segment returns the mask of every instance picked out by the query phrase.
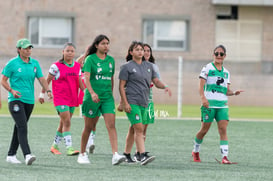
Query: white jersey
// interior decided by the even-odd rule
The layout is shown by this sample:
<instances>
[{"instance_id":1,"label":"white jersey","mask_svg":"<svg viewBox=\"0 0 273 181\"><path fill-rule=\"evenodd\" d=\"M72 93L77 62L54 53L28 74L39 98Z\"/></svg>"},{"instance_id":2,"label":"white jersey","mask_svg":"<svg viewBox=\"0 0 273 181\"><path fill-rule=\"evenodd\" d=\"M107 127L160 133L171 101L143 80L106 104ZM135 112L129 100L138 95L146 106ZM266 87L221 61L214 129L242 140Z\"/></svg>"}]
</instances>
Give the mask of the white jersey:
<instances>
[{"instance_id":1,"label":"white jersey","mask_svg":"<svg viewBox=\"0 0 273 181\"><path fill-rule=\"evenodd\" d=\"M228 106L227 101L228 103L227 90L228 84L230 84L230 74L228 70L223 67L221 71L217 70L217 69L213 63L209 63L204 67L203 68L199 76L201 78L205 79L206 83L204 87L204 94L207 99L209 103L209 108L227 108Z\"/></svg>"}]
</instances>

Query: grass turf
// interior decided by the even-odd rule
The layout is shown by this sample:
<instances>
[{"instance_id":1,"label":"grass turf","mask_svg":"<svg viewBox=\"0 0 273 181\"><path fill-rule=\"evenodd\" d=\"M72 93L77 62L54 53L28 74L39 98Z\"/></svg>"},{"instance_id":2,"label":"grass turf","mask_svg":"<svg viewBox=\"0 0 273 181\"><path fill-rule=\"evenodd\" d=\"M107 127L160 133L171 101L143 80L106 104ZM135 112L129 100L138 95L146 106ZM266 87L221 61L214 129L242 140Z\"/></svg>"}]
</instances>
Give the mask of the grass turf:
<instances>
[{"instance_id":1,"label":"grass turf","mask_svg":"<svg viewBox=\"0 0 273 181\"><path fill-rule=\"evenodd\" d=\"M97 126L96 145L95 153L89 156L91 163L90 165L81 165L77 164L77 156L53 155L49 152L50 147L52 143L58 123L58 118L54 118L37 117L33 116L29 123L29 141L32 152L37 156L37 160L30 167L24 164L18 165L14 165L4 162L11 137L13 126L13 120L9 117L1 117L0 121L1 133L0 131L1 143L0 176L1 180L43 180L47 181L56 180L126 180L131 181L144 180L191 180L195 181L228 180L233 181L238 180L242 181L273 180L272 166L270 157L273 147L271 141L273 122L261 121L258 120L250 122L242 121L231 121L228 128L230 154L229 155L230 160L238 162L238 165L220 165L214 159L215 157L220 159L219 140L216 124L214 123L205 138L200 153L202 163L195 163L191 161L191 153L193 146L193 140L194 136L200 127L200 121L188 120L176 120L164 119L156 120L155 124L149 126L147 135L146 146L146 150L156 156L156 160L146 166L121 164L117 166L112 166L111 161L112 155L107 132L105 126L104 122L101 118ZM83 118L73 118L71 130L74 148L80 149L81 132L83 128ZM121 119L117 119L116 124L118 135L118 140L119 152L122 153L125 143L125 139L129 124L127 120ZM24 161L20 147L17 156L21 161ZM65 153L64 142L60 146L61 151Z\"/></svg>"}]
</instances>

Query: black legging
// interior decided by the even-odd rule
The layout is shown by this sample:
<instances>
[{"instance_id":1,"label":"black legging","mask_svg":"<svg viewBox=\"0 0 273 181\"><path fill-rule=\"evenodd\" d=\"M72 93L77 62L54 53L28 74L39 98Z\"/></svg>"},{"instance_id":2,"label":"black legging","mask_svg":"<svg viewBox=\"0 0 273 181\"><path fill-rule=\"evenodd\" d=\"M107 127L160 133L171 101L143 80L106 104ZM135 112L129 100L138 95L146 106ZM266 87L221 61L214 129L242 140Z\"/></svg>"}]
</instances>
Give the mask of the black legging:
<instances>
[{"instance_id":1,"label":"black legging","mask_svg":"<svg viewBox=\"0 0 273 181\"><path fill-rule=\"evenodd\" d=\"M34 105L35 104L27 104L20 101L11 101L13 102L9 102L9 110L15 122L12 139L8 153L8 156L11 156L16 155L19 144L20 144L22 151L24 156L31 153L30 148L28 142L28 138L27 133L28 135L27 123L32 112Z\"/></svg>"}]
</instances>

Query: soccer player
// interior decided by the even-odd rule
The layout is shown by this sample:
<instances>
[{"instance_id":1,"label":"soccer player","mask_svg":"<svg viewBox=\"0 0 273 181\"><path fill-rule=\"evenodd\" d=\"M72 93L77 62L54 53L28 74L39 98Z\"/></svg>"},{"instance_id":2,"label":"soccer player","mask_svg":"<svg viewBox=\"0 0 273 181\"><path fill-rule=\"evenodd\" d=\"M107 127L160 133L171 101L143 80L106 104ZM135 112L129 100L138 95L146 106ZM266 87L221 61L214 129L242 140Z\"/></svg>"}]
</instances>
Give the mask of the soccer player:
<instances>
[{"instance_id":1,"label":"soccer player","mask_svg":"<svg viewBox=\"0 0 273 181\"><path fill-rule=\"evenodd\" d=\"M70 131L71 123L71 119L75 109L79 104L78 96L79 92L79 88L84 89L84 85L82 84L81 77L81 65L73 60L75 55L75 46L71 43L66 43L62 52L63 54L61 59L51 65L47 79L48 85L52 81L53 98L53 102L58 114L60 118L59 126L58 126L54 141L51 147L50 151L54 154L61 154L58 146L62 138L64 138L67 150L66 155L70 156L79 154L79 151L75 150L72 146L72 136ZM44 91L43 89L39 99L40 103L44 103Z\"/></svg>"},{"instance_id":2,"label":"soccer player","mask_svg":"<svg viewBox=\"0 0 273 181\"><path fill-rule=\"evenodd\" d=\"M85 79L86 88L83 101L82 108L82 114L84 115L85 125L84 129L82 133L81 144L81 152L78 157L78 163L82 164L86 164L91 163L86 152L86 147L88 139L90 132L94 129L96 121L100 116L102 114L104 118L106 127L108 131L109 139L111 144L113 156L112 159L112 165L118 165L126 159L123 155L119 155L118 152L117 134L115 126L115 105L113 95L113 87L114 85L113 78L115 71L115 62L113 58L107 54L109 50L109 38L104 35L98 35L95 39L93 43L88 48L85 54L85 61L84 65Z\"/></svg>"},{"instance_id":3,"label":"soccer player","mask_svg":"<svg viewBox=\"0 0 273 181\"><path fill-rule=\"evenodd\" d=\"M3 75L1 81L2 86L9 92L8 95L9 110L15 122L12 139L6 160L7 162L15 164L20 164L21 162L16 157L16 153L20 144L25 160L25 165L30 165L37 159L31 152L30 147L28 141L28 122L32 112L34 105L35 100L34 95L34 83L36 77L45 91L46 90L48 98L52 98L51 92L48 88L48 84L43 76L41 68L38 61L30 57L31 55L33 46L28 39L21 39L17 41L17 50L18 56L10 60L5 66L2 72Z\"/></svg>"},{"instance_id":4,"label":"soccer player","mask_svg":"<svg viewBox=\"0 0 273 181\"><path fill-rule=\"evenodd\" d=\"M171 95L171 91L166 84L162 83L158 78L158 76L153 67L153 64L147 61L143 61L144 49L143 43L134 41L129 47L128 52L126 59L128 62L121 66L120 70L119 79L120 79L119 88L121 99L121 103L126 114L131 124L129 128L126 140L125 152L126 158L131 157L130 154L134 140L136 143L136 148L140 153L140 157L141 165L145 165L151 162L155 159L155 156L149 156L145 150L143 132L143 120L146 120L148 103L149 99L151 81L158 88L163 89Z\"/></svg>"},{"instance_id":5,"label":"soccer player","mask_svg":"<svg viewBox=\"0 0 273 181\"><path fill-rule=\"evenodd\" d=\"M228 109L228 96L239 95L243 90L237 90L233 92L230 88L230 74L228 70L223 67L223 62L226 56L226 48L222 45L218 45L214 50L213 54L214 60L203 68L199 76L200 80L199 88L199 92L201 99L202 104L201 109L201 128L197 133L194 140L194 148L192 152L193 160L195 162L201 162L199 154L200 148L202 142L204 137L208 131L214 119L216 120L218 126L218 130L220 137L220 148L222 156L222 164L231 164L227 157L228 157L228 145L227 128L229 120Z\"/></svg>"}]
</instances>

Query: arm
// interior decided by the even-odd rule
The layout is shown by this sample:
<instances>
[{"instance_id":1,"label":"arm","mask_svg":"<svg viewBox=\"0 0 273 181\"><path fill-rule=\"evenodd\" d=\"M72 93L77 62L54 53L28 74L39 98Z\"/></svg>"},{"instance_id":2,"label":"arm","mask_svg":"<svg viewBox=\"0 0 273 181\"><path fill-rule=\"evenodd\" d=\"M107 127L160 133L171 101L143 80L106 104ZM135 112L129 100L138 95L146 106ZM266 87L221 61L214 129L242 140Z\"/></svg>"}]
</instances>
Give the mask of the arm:
<instances>
[{"instance_id":1,"label":"arm","mask_svg":"<svg viewBox=\"0 0 273 181\"><path fill-rule=\"evenodd\" d=\"M17 91L12 89L9 84L8 81L8 77L7 77L4 75L3 74L1 82L2 86L16 98L20 98L21 97L21 93Z\"/></svg>"},{"instance_id":2,"label":"arm","mask_svg":"<svg viewBox=\"0 0 273 181\"><path fill-rule=\"evenodd\" d=\"M234 91L230 90L230 87L228 83L227 92L226 94L227 96L240 95L241 92L245 92L242 90L238 90Z\"/></svg>"},{"instance_id":3,"label":"arm","mask_svg":"<svg viewBox=\"0 0 273 181\"><path fill-rule=\"evenodd\" d=\"M84 91L85 87L82 80L81 76L79 76L79 86L82 91Z\"/></svg>"},{"instance_id":4,"label":"arm","mask_svg":"<svg viewBox=\"0 0 273 181\"><path fill-rule=\"evenodd\" d=\"M123 110L128 113L132 112L131 111L131 108L129 103L128 102L126 95L125 90L126 81L124 80L120 80L119 85L119 90L121 98L121 102L120 103L123 107L124 108L120 110Z\"/></svg>"},{"instance_id":5,"label":"arm","mask_svg":"<svg viewBox=\"0 0 273 181\"><path fill-rule=\"evenodd\" d=\"M45 93L45 89L47 94L47 95L49 99L52 99L52 95L51 91L48 87L48 83L46 79L43 77L38 78L39 81L41 86L42 86L42 93L44 91Z\"/></svg>"},{"instance_id":6,"label":"arm","mask_svg":"<svg viewBox=\"0 0 273 181\"><path fill-rule=\"evenodd\" d=\"M44 95L46 91L47 90L50 92L52 92L48 89L46 89L42 86L42 89L39 97L39 101L42 105L44 102ZM49 73L46 80L47 86L49 86L51 81L53 80L54 76ZM51 100L52 96L52 94L50 98L50 96L48 96ZM42 85L41 82L39 83Z\"/></svg>"},{"instance_id":7,"label":"arm","mask_svg":"<svg viewBox=\"0 0 273 181\"><path fill-rule=\"evenodd\" d=\"M167 86L169 85L167 85L162 82L157 78L153 78L155 79L152 79L152 81L157 88L164 89L166 93L167 92L168 92L170 97L172 94L171 89Z\"/></svg>"},{"instance_id":8,"label":"arm","mask_svg":"<svg viewBox=\"0 0 273 181\"><path fill-rule=\"evenodd\" d=\"M199 93L201 100L202 105L207 108L209 107L209 103L204 94L204 86L206 83L206 79L202 78L200 78L199 89Z\"/></svg>"},{"instance_id":9,"label":"arm","mask_svg":"<svg viewBox=\"0 0 273 181\"><path fill-rule=\"evenodd\" d=\"M93 102L98 103L100 101L98 96L94 91L92 88L90 81L90 72L85 72L85 81L86 87L91 95L91 97L93 101Z\"/></svg>"}]
</instances>

